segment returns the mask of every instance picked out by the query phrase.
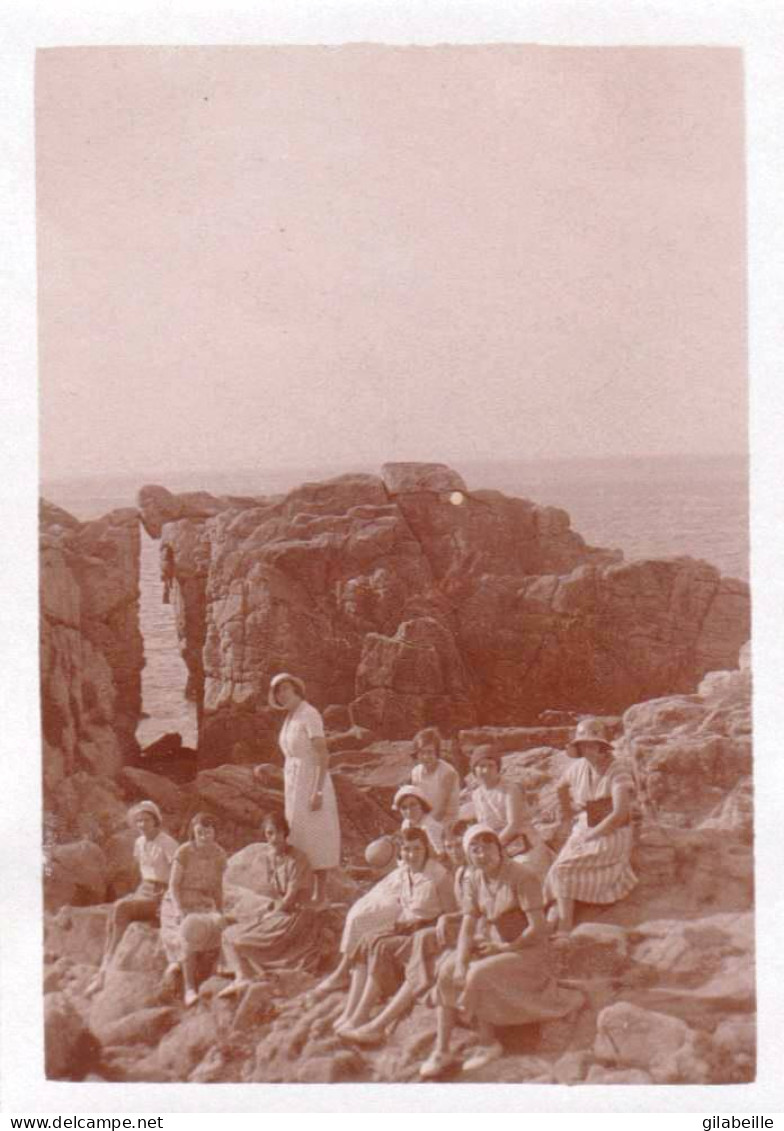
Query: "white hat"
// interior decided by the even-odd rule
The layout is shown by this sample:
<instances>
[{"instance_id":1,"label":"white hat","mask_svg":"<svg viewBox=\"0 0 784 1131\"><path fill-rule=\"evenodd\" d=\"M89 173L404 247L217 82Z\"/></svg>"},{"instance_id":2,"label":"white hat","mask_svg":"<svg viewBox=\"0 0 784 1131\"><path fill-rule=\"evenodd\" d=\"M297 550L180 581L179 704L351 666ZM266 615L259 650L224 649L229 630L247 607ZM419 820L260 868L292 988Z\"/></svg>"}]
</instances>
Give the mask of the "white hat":
<instances>
[{"instance_id":1,"label":"white hat","mask_svg":"<svg viewBox=\"0 0 784 1131\"><path fill-rule=\"evenodd\" d=\"M467 857L471 843L479 836L483 835L492 837L503 851L503 847L497 832L489 826L484 824L474 824L469 827L464 834L463 839L463 850Z\"/></svg>"},{"instance_id":2,"label":"white hat","mask_svg":"<svg viewBox=\"0 0 784 1131\"><path fill-rule=\"evenodd\" d=\"M128 821L132 823L138 814L143 813L148 813L155 817L159 825L163 825L163 820L161 812L157 805L152 800L143 800L132 807L128 813Z\"/></svg>"},{"instance_id":3,"label":"white hat","mask_svg":"<svg viewBox=\"0 0 784 1131\"><path fill-rule=\"evenodd\" d=\"M394 811L399 811L400 803L407 796L415 798L423 807L426 813L431 812L432 806L426 795L420 789L415 786L407 783L399 788L394 798L392 806Z\"/></svg>"},{"instance_id":4,"label":"white hat","mask_svg":"<svg viewBox=\"0 0 784 1131\"><path fill-rule=\"evenodd\" d=\"M298 677L286 672L282 672L273 677L270 682L268 698L268 702L271 707L277 710L285 710L278 701L275 693L277 688L282 682L291 682L297 690L301 698L305 699L305 686L303 681Z\"/></svg>"},{"instance_id":5,"label":"white hat","mask_svg":"<svg viewBox=\"0 0 784 1131\"><path fill-rule=\"evenodd\" d=\"M573 738L567 747L577 747L582 743L597 743L611 748L611 743L607 738L605 727L601 719L593 717L588 717L579 721Z\"/></svg>"}]
</instances>

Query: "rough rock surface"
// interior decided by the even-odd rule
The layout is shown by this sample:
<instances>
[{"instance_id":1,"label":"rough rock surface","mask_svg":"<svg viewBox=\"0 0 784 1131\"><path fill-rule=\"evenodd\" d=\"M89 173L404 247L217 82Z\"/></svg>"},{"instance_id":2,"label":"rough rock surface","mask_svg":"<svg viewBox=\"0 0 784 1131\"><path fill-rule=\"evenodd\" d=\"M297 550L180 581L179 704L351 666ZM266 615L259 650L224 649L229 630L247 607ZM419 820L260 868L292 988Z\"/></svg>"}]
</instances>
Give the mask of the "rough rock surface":
<instances>
[{"instance_id":1,"label":"rough rock surface","mask_svg":"<svg viewBox=\"0 0 784 1131\"><path fill-rule=\"evenodd\" d=\"M139 625L139 572L140 550L138 514L134 509L118 510L94 522L81 523L60 509L42 501L40 520L41 651L40 655L43 744L43 782L47 861L45 890L48 906L79 899L67 890L70 877L75 888L88 890L91 898L103 898L100 869L85 847L78 851L68 843L82 839L101 844L125 822L125 810L114 778L126 759L136 751L135 732L141 712L141 679L143 648ZM71 854L66 866L62 853Z\"/></svg>"},{"instance_id":2,"label":"rough rock surface","mask_svg":"<svg viewBox=\"0 0 784 1131\"><path fill-rule=\"evenodd\" d=\"M47 1077L51 1079L81 1081L91 1072L97 1060L99 1046L77 1009L64 993L45 993L44 1002L45 1063Z\"/></svg>"},{"instance_id":3,"label":"rough rock surface","mask_svg":"<svg viewBox=\"0 0 784 1131\"><path fill-rule=\"evenodd\" d=\"M656 699L629 707L623 718L622 752L633 760L645 803L650 811L670 822L692 827L701 821L708 827L732 826L751 835L750 785L752 768L751 721L751 676L748 645L741 654L739 670L707 674L693 694Z\"/></svg>"},{"instance_id":4,"label":"rough rock surface","mask_svg":"<svg viewBox=\"0 0 784 1131\"><path fill-rule=\"evenodd\" d=\"M454 1069L445 1079L474 1081L607 1084L685 1084L738 1083L755 1078L753 864L747 824L737 822L732 805L746 779L723 779L727 794L708 820L684 828L675 805L679 797L692 806L689 790L674 789L672 807L638 812L634 866L641 882L629 898L609 907L578 906L578 925L569 937L553 944L554 975L584 992L584 1007L566 1020L498 1030L505 1056L471 1075ZM132 924L116 954L103 991L88 999L84 992L100 958L106 918L105 907L71 907L46 917L45 985L50 992L50 1031L74 1035L63 1043L64 1073L84 1071L87 1063L105 1079L135 1081L251 1082L414 1081L434 1041L435 1015L423 1002L416 1005L385 1045L373 1049L353 1047L335 1036L333 1022L345 1003L341 992L317 1002L308 994L317 977L293 971L270 976L237 1002L217 997L226 980L205 970L198 1004L188 1011L160 979L166 962L154 927ZM259 806L279 797L280 771L272 765L256 781L245 766L228 766L200 773L188 805L211 803L239 828L250 829ZM527 731L495 734L504 753L504 772L522 782L541 827L545 830L554 784L568 761L557 746L527 747ZM335 775L353 790L351 805L360 811L357 795L378 804L410 764L410 742L375 743L356 764ZM704 684L712 689L706 710L723 719L748 708L751 687L734 673L712 673ZM246 851L233 855L226 876L228 913L252 914L259 899ZM680 726L681 696L628 713L632 719L656 717L665 737L667 721ZM334 874L331 898L348 903L362 890L346 871ZM340 931L341 913L332 908L324 917L325 938L332 953ZM78 1041L91 1052L76 1069L66 1050ZM473 1044L469 1030L457 1029L454 1047L459 1052ZM625 729L616 740L619 755L631 761ZM365 843L376 826L372 824L356 834L357 844ZM694 746L693 774L703 773Z\"/></svg>"},{"instance_id":5,"label":"rough rock surface","mask_svg":"<svg viewBox=\"0 0 784 1131\"><path fill-rule=\"evenodd\" d=\"M471 1080L577 1083L735 1083L753 1079L755 1066L750 674L748 660L748 588L691 559L622 563L618 554L587 547L562 512L491 492L474 492L444 465L386 465L380 477L352 475L302 487L282 498L220 498L145 488L139 496L143 522L162 544L200 728L200 753L141 759L133 737L140 713L139 513L124 510L85 525L46 503L42 510L42 688L47 854L44 972L49 1076L134 1081L413 1081L434 1040L435 1013L420 1002L381 1049L358 1049L341 1042L331 1029L343 995L312 1002L313 976L281 972L235 1003L216 996L226 982L205 963L199 1003L189 1011L161 981L166 961L156 929L143 923L130 926L99 994L86 995L102 952L108 901L135 883L126 806L143 795L159 801L167 829L180 840L197 808L217 815L220 841L234 854L227 878L227 909L253 909L259 900L241 850L257 838L261 814L283 804L276 714L265 703L269 675L285 667L303 676L315 705L324 708L343 833L344 867L331 876L323 928L327 958L335 951L344 907L374 880L361 855L367 842L397 826L389 810L393 790L411 773L411 736L419 726L437 722L448 739L443 752L463 773L472 746L489 740L503 755L504 773L522 783L539 829L557 846L556 784L568 760L563 748L580 713L602 713L638 786L633 864L641 882L628 898L611 907L578 907L578 927L552 950L555 972L584 991L584 1008L564 1021L501 1030L504 1058L471 1075ZM457 1050L472 1043L468 1030L457 1030ZM461 800L471 813L471 778Z\"/></svg>"},{"instance_id":6,"label":"rough rock surface","mask_svg":"<svg viewBox=\"0 0 784 1131\"><path fill-rule=\"evenodd\" d=\"M624 563L619 552L588 547L562 511L490 491L470 492L458 474L441 464L386 464L381 476L351 475L302 486L280 499L217 499L210 496L173 496L163 488L145 487L138 500L147 530L159 536L172 583L183 655L189 670L188 690L199 707L201 763L275 760L278 717L266 704L268 681L277 670L293 670L306 680L309 698L344 727L348 708L351 724L370 730L377 739L407 739L423 725L438 724L447 735L480 724L507 726L533 724L544 710L617 714L634 702L680 691L689 696L708 670L734 667L749 626L749 597L746 583L721 577L711 565L688 558Z\"/></svg>"}]
</instances>

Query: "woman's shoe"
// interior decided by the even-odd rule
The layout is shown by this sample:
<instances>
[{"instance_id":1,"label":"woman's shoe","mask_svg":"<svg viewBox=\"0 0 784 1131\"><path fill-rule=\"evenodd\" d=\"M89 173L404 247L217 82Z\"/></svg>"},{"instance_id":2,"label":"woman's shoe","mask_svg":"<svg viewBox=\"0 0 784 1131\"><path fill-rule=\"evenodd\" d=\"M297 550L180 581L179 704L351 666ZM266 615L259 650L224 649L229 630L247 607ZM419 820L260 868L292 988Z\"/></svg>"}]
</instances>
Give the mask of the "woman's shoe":
<instances>
[{"instance_id":1,"label":"woman's shoe","mask_svg":"<svg viewBox=\"0 0 784 1131\"><path fill-rule=\"evenodd\" d=\"M229 998L241 994L251 984L246 980L235 980L219 991L216 998Z\"/></svg>"},{"instance_id":2,"label":"woman's shoe","mask_svg":"<svg viewBox=\"0 0 784 1131\"><path fill-rule=\"evenodd\" d=\"M346 1025L336 1031L340 1038L354 1044L370 1047L382 1044L385 1040L387 1035L385 1032L365 1026L357 1026L356 1028Z\"/></svg>"},{"instance_id":3,"label":"woman's shoe","mask_svg":"<svg viewBox=\"0 0 784 1131\"><path fill-rule=\"evenodd\" d=\"M420 1067L419 1074L422 1079L434 1079L441 1075L457 1063L455 1056L448 1052L444 1052L434 1051Z\"/></svg>"},{"instance_id":4,"label":"woman's shoe","mask_svg":"<svg viewBox=\"0 0 784 1131\"><path fill-rule=\"evenodd\" d=\"M494 1042L493 1044L484 1046L478 1046L468 1052L463 1062L463 1071L473 1071L481 1068L495 1060L501 1058L504 1054L503 1046L498 1042Z\"/></svg>"},{"instance_id":5,"label":"woman's shoe","mask_svg":"<svg viewBox=\"0 0 784 1131\"><path fill-rule=\"evenodd\" d=\"M197 991L193 989L189 989L185 992L184 999L184 1003L187 1008L197 1003L199 999L199 996Z\"/></svg>"},{"instance_id":6,"label":"woman's shoe","mask_svg":"<svg viewBox=\"0 0 784 1131\"><path fill-rule=\"evenodd\" d=\"M85 992L87 996L91 996L98 992L103 988L105 979L105 972L102 968L95 977L90 982L87 987Z\"/></svg>"}]
</instances>

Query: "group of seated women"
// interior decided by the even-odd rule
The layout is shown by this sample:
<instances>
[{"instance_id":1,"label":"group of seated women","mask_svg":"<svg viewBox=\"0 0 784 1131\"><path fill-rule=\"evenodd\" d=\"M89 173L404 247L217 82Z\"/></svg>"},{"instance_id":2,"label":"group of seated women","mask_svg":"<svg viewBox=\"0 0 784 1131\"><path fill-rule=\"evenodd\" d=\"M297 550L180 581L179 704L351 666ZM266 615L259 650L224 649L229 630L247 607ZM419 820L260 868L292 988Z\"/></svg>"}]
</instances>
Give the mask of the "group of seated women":
<instances>
[{"instance_id":1,"label":"group of seated women","mask_svg":"<svg viewBox=\"0 0 784 1131\"><path fill-rule=\"evenodd\" d=\"M253 874L253 899L239 921L233 923L224 913L224 875L228 857L216 840L216 820L208 813L197 813L189 823L187 842L179 846L162 828L162 816L155 802L146 800L133 807L128 816L140 833L133 849L142 880L135 892L115 902L110 912L101 966L87 990L92 994L102 989L111 960L127 926L134 920L160 924L161 941L169 963L163 980L171 985L181 975L186 1007L198 1001L197 970L200 955L222 952L224 969L234 977L225 991L227 996L238 993L266 970L293 966L314 970L321 960L316 909L312 902L312 872L306 855L287 842L290 827L281 813L269 813L262 822L263 843L251 846L252 859L245 862Z\"/></svg>"},{"instance_id":2,"label":"group of seated women","mask_svg":"<svg viewBox=\"0 0 784 1131\"><path fill-rule=\"evenodd\" d=\"M459 821L460 779L454 768L440 756L440 735L432 727L415 737L412 779L398 790L392 804L402 823L398 834L369 846L367 860L390 870L347 911L337 967L311 991L315 999L340 991L346 996L333 1027L341 1039L361 1045L380 1044L417 999L437 1008L437 1045L420 1069L423 1078L436 1078L455 1064L450 1039L457 1018L475 1030L477 1044L462 1061L464 1069L476 1069L503 1054L494 1027L562 1017L580 1006L582 994L559 986L549 973L548 952L551 936L567 934L573 927L575 902L612 903L624 897L637 882L630 864L632 779L613 756L599 719L582 720L567 750L574 760L557 786L564 844L557 856L535 828L521 788L501 775L501 757L492 746L478 746L471 757L473 822ZM282 814L267 815L262 825L263 843L244 849L259 900L232 924L223 913L223 881L227 857L216 841L215 821L203 812L191 820L188 841L180 847L162 830L160 811L148 800L132 811L140 835L134 847L142 878L137 892L112 906L103 965L95 982L99 986L124 928L133 919L159 920L171 978L181 971L186 1006L197 1000L197 959L202 951L222 952L223 971L232 978L220 993L229 998L277 968L317 971L323 956L312 870L306 853L288 843L289 827Z\"/></svg>"}]
</instances>

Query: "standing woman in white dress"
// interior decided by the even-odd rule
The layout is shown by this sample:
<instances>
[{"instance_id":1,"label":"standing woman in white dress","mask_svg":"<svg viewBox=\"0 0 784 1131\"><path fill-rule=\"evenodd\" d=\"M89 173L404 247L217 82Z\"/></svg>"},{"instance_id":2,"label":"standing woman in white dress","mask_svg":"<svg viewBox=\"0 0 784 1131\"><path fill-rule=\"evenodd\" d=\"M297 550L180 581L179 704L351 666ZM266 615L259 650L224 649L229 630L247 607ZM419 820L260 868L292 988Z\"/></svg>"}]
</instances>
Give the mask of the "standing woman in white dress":
<instances>
[{"instance_id":1,"label":"standing woman in white dress","mask_svg":"<svg viewBox=\"0 0 784 1131\"><path fill-rule=\"evenodd\" d=\"M279 737L279 743L285 759L284 783L285 795L285 815L290 827L289 843L307 855L314 874L314 897L317 904L325 902L327 871L338 866L340 861L340 830L336 795L328 769L328 755L321 715L305 698L305 687L302 679L285 672L275 676L270 683L269 702L274 709L287 711Z\"/></svg>"}]
</instances>

